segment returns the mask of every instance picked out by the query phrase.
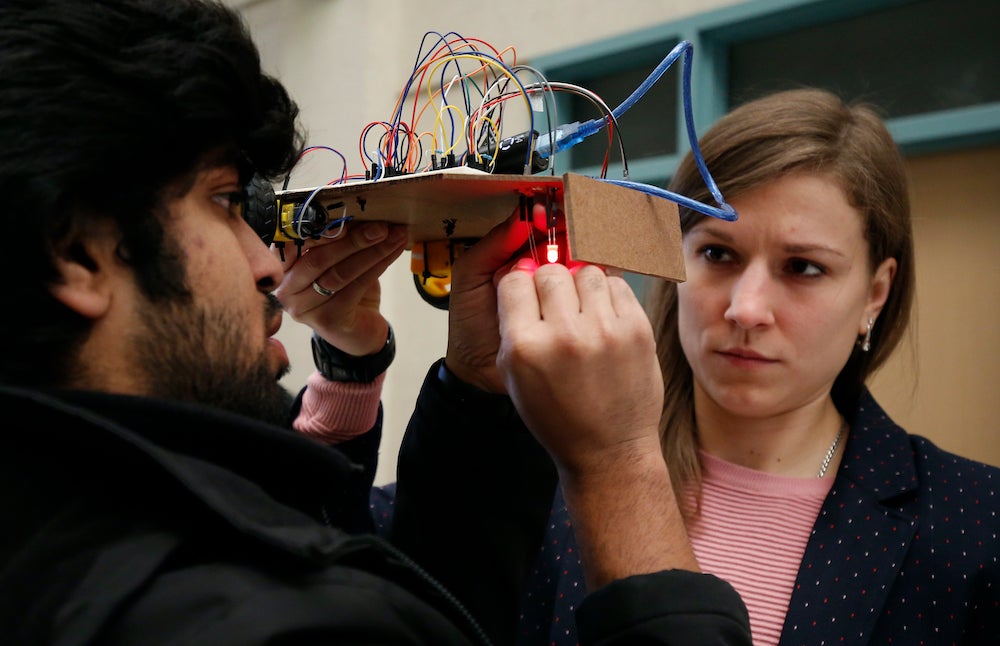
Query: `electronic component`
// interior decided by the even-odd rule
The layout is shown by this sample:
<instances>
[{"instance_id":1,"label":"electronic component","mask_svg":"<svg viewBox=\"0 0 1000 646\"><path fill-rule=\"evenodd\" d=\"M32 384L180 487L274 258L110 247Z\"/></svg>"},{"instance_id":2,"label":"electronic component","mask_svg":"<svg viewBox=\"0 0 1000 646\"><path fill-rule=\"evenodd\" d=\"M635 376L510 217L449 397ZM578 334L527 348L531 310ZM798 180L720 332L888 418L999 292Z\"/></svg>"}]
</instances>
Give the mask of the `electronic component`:
<instances>
[{"instance_id":1,"label":"electronic component","mask_svg":"<svg viewBox=\"0 0 1000 646\"><path fill-rule=\"evenodd\" d=\"M491 133L487 137L485 142L479 145L478 150L481 162L470 160L466 163L472 167L498 174L533 174L546 170L549 166L548 160L535 152L535 147L538 137L538 132L533 130L520 133L496 142ZM530 148L530 166L525 170L525 160L529 158Z\"/></svg>"},{"instance_id":2,"label":"electronic component","mask_svg":"<svg viewBox=\"0 0 1000 646\"><path fill-rule=\"evenodd\" d=\"M532 206L547 203L545 219L537 218L529 224L544 233L555 230L552 240L540 237L537 261L546 262L549 244L557 244L560 263L585 262L673 280L684 280L677 205L668 200L654 199L639 191L617 186L597 179L569 173L562 176L540 175L496 175L460 167L377 180L278 192L279 201L299 203L310 195L323 204L343 204L340 220L361 221L382 221L407 225L409 236L408 249L426 251L419 243L477 240L517 211L523 220L531 220ZM426 269L428 290L440 297L448 291L443 285L452 260L464 249L459 246L441 253L432 244L426 266L422 257L414 264L411 254L411 269L422 286Z\"/></svg>"},{"instance_id":3,"label":"electronic component","mask_svg":"<svg viewBox=\"0 0 1000 646\"><path fill-rule=\"evenodd\" d=\"M290 241L300 247L304 240L311 238L316 239L320 237L330 228L331 222L326 208L319 202L310 198L299 202L292 201L284 202L277 199L271 183L255 174L244 188L244 196L242 216L267 245L273 244L281 250L284 259L283 247ZM341 203L330 205L337 208L342 207Z\"/></svg>"},{"instance_id":4,"label":"electronic component","mask_svg":"<svg viewBox=\"0 0 1000 646\"><path fill-rule=\"evenodd\" d=\"M479 39L467 39L456 33L427 32L421 41L414 67L387 119L370 122L361 132L359 147L364 173L348 174L346 157L331 147L310 145L302 154L323 148L339 155L344 164L339 177L322 186L288 191L288 176L276 197L264 184L248 186L244 215L264 241L282 249L289 241L300 247L309 238L336 237L350 219L405 223L409 229L412 273L422 299L447 310L452 262L466 247L520 207L523 220L531 220L533 205L544 204L545 221L526 224L544 232L537 242L529 235L530 252L537 262L586 262L683 281L677 205L725 220L736 220L736 212L724 201L704 163L695 132L690 102L691 42L681 41L626 100L612 110L602 97L578 85L548 80L537 70L519 63L513 47L498 49ZM717 206L711 206L651 185L629 180L628 164L618 120L680 56L684 56L682 95L688 137L694 159ZM608 134L608 147L599 178L587 178L569 173L556 176L556 155L602 130ZM598 118L568 123L557 121L557 91L585 97L598 111ZM622 179L606 178L610 154L615 138L621 154ZM504 136L507 114L520 104L528 109L514 116L519 134Z\"/></svg>"}]
</instances>

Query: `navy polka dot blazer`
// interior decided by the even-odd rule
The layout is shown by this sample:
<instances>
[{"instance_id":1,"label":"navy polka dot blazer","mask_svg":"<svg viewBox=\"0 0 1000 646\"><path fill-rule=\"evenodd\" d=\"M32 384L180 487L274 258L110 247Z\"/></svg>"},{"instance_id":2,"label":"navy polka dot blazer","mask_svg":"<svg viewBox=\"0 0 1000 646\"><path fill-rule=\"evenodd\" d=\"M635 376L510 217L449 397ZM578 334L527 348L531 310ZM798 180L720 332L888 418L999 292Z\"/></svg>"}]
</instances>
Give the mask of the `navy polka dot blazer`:
<instances>
[{"instance_id":1,"label":"navy polka dot blazer","mask_svg":"<svg viewBox=\"0 0 1000 646\"><path fill-rule=\"evenodd\" d=\"M799 570L780 641L783 646L885 644L924 645L1000 645L1000 469L944 452L926 439L908 434L891 420L867 392L861 399L835 482L818 515ZM529 583L519 632L522 644L576 644L573 612L585 595L582 573L565 506L558 493L538 563Z\"/></svg>"}]
</instances>

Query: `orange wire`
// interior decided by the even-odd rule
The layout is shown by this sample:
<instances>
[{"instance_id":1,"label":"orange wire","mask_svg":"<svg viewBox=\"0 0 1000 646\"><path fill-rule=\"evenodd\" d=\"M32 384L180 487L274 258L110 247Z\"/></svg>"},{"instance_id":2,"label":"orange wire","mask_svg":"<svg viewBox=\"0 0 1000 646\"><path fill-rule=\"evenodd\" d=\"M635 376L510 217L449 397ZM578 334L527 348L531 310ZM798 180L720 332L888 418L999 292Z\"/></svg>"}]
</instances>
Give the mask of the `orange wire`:
<instances>
[{"instance_id":1,"label":"orange wire","mask_svg":"<svg viewBox=\"0 0 1000 646\"><path fill-rule=\"evenodd\" d=\"M479 39L455 39L441 46L427 59L424 64L416 68L413 74L420 72L420 77L413 89L414 101L411 116L411 123L415 126L420 122L426 109L431 105L433 100L442 92L443 88L436 90L417 114L417 98L423 85L429 68L441 59L466 49L479 53L479 49L475 47L470 43L481 43L494 53L497 60L503 62L503 53L510 52L514 55L514 64L516 64L516 51L513 46L509 46L500 51L490 44ZM477 70L463 74L458 78L466 79L482 71L485 88L489 78L488 73L489 63L483 62ZM394 108L399 109L400 103L405 98L401 95ZM411 171L415 163L408 159L407 166ZM450 47L459 43L461 47Z\"/></svg>"},{"instance_id":2,"label":"orange wire","mask_svg":"<svg viewBox=\"0 0 1000 646\"><path fill-rule=\"evenodd\" d=\"M475 43L481 44L495 55L496 59L503 63L503 55L510 52L514 59L512 65L516 65L517 58L515 49L512 45L499 50L488 42L475 38L456 38L439 46L423 64L414 69L411 79L419 73L416 85L407 84L413 93L414 101L410 124L400 124L390 128L385 122L371 122L361 131L366 134L372 126L379 123L386 129L387 136L381 151L384 155L386 165L390 164L395 150L397 139L403 131L404 125L408 144L408 149L404 169L410 172L414 170L419 141L423 135L416 135L415 130L426 109L441 92L443 88L438 88L417 114L417 98L431 65L448 55L465 50L480 53L480 49L476 47ZM490 63L483 62L478 69L460 76L463 81L482 71L484 87L488 87ZM392 114L396 114L401 108L406 99L407 87L403 87L393 107ZM364 133L359 142L359 152L363 164L368 163L364 153Z\"/></svg>"}]
</instances>

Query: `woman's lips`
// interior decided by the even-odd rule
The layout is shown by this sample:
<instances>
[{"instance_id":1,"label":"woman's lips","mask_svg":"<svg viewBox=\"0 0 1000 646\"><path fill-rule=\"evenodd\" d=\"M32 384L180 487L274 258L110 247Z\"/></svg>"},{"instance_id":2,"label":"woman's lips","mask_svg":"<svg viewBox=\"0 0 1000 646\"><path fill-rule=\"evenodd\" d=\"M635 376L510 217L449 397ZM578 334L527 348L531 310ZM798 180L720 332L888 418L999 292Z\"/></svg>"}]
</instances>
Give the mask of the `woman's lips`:
<instances>
[{"instance_id":1,"label":"woman's lips","mask_svg":"<svg viewBox=\"0 0 1000 646\"><path fill-rule=\"evenodd\" d=\"M726 348L717 352L723 357L730 362L742 366L762 366L777 363L777 360L768 357L756 351L745 348Z\"/></svg>"}]
</instances>

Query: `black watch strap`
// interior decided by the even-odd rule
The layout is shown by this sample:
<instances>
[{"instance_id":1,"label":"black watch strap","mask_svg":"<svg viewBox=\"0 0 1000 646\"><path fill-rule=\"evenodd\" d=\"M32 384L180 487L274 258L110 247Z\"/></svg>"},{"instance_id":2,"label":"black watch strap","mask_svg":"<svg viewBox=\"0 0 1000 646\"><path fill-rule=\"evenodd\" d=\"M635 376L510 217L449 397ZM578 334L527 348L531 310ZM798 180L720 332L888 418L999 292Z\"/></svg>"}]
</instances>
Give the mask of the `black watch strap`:
<instances>
[{"instance_id":1,"label":"black watch strap","mask_svg":"<svg viewBox=\"0 0 1000 646\"><path fill-rule=\"evenodd\" d=\"M313 357L316 368L327 380L339 382L348 382L371 383L391 365L395 355L395 338L390 324L385 345L377 353L361 356L356 356L346 353L325 341L314 332L311 340Z\"/></svg>"}]
</instances>

